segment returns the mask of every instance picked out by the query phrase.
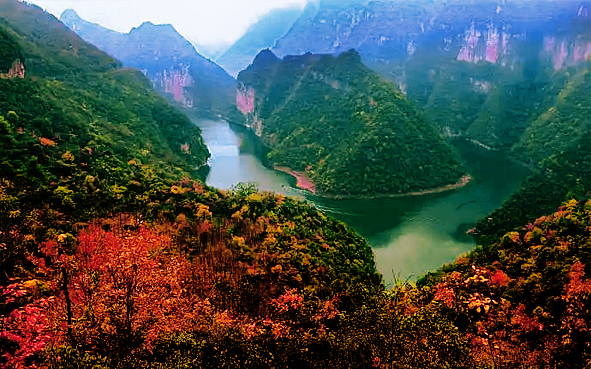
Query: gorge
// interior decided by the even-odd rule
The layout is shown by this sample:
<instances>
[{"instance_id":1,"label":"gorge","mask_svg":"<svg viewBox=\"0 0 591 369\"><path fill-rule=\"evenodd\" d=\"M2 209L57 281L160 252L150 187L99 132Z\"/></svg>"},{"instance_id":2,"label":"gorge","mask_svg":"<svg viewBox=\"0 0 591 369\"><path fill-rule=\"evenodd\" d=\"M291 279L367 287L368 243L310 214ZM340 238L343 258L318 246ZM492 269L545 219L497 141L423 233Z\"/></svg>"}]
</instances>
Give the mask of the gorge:
<instances>
[{"instance_id":1,"label":"gorge","mask_svg":"<svg viewBox=\"0 0 591 369\"><path fill-rule=\"evenodd\" d=\"M366 238L374 250L377 267L387 283L392 283L394 278L414 280L425 273L454 260L475 246L473 239L465 233L480 220L499 206L518 188L529 170L508 160L504 153L488 151L461 139L454 141L454 146L461 152L465 166L474 179L464 187L443 193L387 199L364 199L338 200L322 198L296 188L294 178L265 166L265 151L258 137L245 128L221 121L193 118L193 122L201 129L204 141L212 155L209 161L210 169L206 183L216 188L230 189L238 183L254 183L260 191L272 191L308 201L318 209L346 223Z\"/></svg>"},{"instance_id":2,"label":"gorge","mask_svg":"<svg viewBox=\"0 0 591 369\"><path fill-rule=\"evenodd\" d=\"M254 368L583 369L591 367L591 65L587 49L590 25L587 5L573 1L409 1L319 0L304 8L268 13L267 19L250 28L226 59L240 69L253 50L271 42L235 80L212 62L205 60L173 26L152 24L168 9L179 16L171 1L154 4L158 13L128 33L114 33L66 12L72 30L46 10L22 0L0 0L0 368L81 368ZM79 27L109 48L117 46L121 62L72 32ZM296 188L297 178L273 168L306 174L314 182L316 193ZM179 1L184 14L193 17L206 3ZM242 18L248 9L227 7L215 22L226 22L230 12ZM77 1L115 16L119 7Z\"/></svg>"}]
</instances>

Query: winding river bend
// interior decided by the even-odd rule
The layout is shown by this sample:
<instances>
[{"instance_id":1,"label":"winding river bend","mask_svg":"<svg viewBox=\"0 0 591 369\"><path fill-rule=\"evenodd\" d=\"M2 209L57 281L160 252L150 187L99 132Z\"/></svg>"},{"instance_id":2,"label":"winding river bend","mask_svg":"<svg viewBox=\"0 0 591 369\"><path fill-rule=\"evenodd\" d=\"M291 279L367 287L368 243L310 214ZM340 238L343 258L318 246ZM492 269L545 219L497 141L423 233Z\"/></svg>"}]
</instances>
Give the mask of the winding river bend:
<instances>
[{"instance_id":1,"label":"winding river bend","mask_svg":"<svg viewBox=\"0 0 591 369\"><path fill-rule=\"evenodd\" d=\"M522 167L510 162L499 152L490 152L462 140L453 141L460 152L473 179L468 185L459 189L442 193L398 198L349 200L336 200L320 198L294 188L295 180L287 174L269 169L263 165L260 145L255 137L244 129L232 126L224 121L192 119L202 130L202 135L212 155L207 184L222 189L228 189L240 182L255 182L261 191L272 191L308 200L318 208L351 226L369 241L374 250L378 269L383 275L386 283L391 283L394 279L413 280L425 273L453 260L474 247L474 241L464 233L478 220L493 211L517 188L528 173Z\"/></svg>"}]
</instances>

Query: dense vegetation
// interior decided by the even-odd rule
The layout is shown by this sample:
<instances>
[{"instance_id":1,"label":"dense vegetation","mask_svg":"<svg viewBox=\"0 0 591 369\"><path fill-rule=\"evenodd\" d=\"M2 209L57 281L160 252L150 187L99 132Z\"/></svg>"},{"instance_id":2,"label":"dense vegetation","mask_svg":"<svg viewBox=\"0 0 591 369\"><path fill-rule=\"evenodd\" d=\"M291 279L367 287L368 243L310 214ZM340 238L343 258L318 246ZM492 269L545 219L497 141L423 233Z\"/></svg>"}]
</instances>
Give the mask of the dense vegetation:
<instances>
[{"instance_id":1,"label":"dense vegetation","mask_svg":"<svg viewBox=\"0 0 591 369\"><path fill-rule=\"evenodd\" d=\"M119 68L118 63L82 41L36 7L13 1L1 1L0 52L24 62L27 75L0 78L0 362L2 368L176 368L180 367L259 368L287 367L384 368L585 368L591 365L590 327L591 295L591 202L569 200L554 214L544 216L481 246L412 286L401 282L389 291L383 287L368 242L344 225L305 203L240 184L228 192L208 188L195 178L208 155L197 131L188 120L151 91L149 82L137 72ZM589 178L589 146L584 135L544 164L546 178L572 180L578 190L565 196L585 196L587 186L576 179ZM54 63L42 68L45 55ZM55 31L43 37L44 27ZM77 58L94 63L78 65ZM43 43L47 36L56 43Z\"/></svg>"},{"instance_id":2,"label":"dense vegetation","mask_svg":"<svg viewBox=\"0 0 591 369\"><path fill-rule=\"evenodd\" d=\"M320 346L340 310L354 310L370 295L383 289L368 243L342 224L293 199L255 193L248 185L227 193L205 188L202 183L187 178L202 176L208 154L196 127L152 91L149 82L137 71L120 69L120 64L86 43L38 8L12 0L0 3L2 55L24 62L26 75L0 79L0 156L1 160L0 197L0 342L2 367L19 368L41 366L65 367L100 366L136 367L140 363L194 363L231 365L235 355L253 354L262 363L274 360L266 346L270 338L295 333L304 351L308 334L316 335ZM290 310L304 306L310 315L299 325L289 323L300 317ZM259 346L241 344L242 333L254 336ZM279 345L285 352L292 347ZM54 31L48 36L44 27Z\"/></svg>"},{"instance_id":3,"label":"dense vegetation","mask_svg":"<svg viewBox=\"0 0 591 369\"><path fill-rule=\"evenodd\" d=\"M521 189L507 200L501 207L488 217L477 224L475 232L487 238L500 236L506 232L553 210L565 200L573 198L584 200L589 198L591 193L591 171L589 170L591 162L590 142L591 126L591 100L588 92L591 87L590 67L587 65L571 77L557 96L553 104L537 117L526 129L518 142L512 147L512 151L518 159L534 167L534 174L525 181Z\"/></svg>"},{"instance_id":4,"label":"dense vegetation","mask_svg":"<svg viewBox=\"0 0 591 369\"><path fill-rule=\"evenodd\" d=\"M477 360L492 363L494 367L556 367L585 368L591 364L589 325L589 311L591 292L591 281L587 276L590 271L590 247L591 202L579 202L571 200L560 207L558 212L538 218L521 229L507 233L497 242L477 248L451 265L444 267L440 273L427 276L418 285L433 286L434 298L442 302L453 315L449 316L472 337L472 345L480 345L484 349L476 356Z\"/></svg>"},{"instance_id":5,"label":"dense vegetation","mask_svg":"<svg viewBox=\"0 0 591 369\"><path fill-rule=\"evenodd\" d=\"M286 166L299 171L306 171L315 182L317 191L325 194L343 196L393 194L424 190L456 182L465 173L457 157L436 131L390 83L383 80L364 66L356 52L352 50L337 57L307 54L278 60L270 51L262 51L249 68L239 74L238 80L246 89L250 88L255 90L255 108L248 118L262 138L271 148L268 158L273 163Z\"/></svg>"},{"instance_id":6,"label":"dense vegetation","mask_svg":"<svg viewBox=\"0 0 591 369\"><path fill-rule=\"evenodd\" d=\"M149 83L142 74L134 70L120 69L119 64L95 48L87 44L50 16L36 8L19 2L7 1L0 8L1 50L12 50L10 57L17 56L24 65L25 77L0 78L0 169L3 181L9 181L18 200L10 210L23 217L29 216L30 212L54 201L66 207L59 212L67 212L70 219L89 219L108 210L101 210L101 204L115 203L124 198L134 201L141 201L135 196L144 189L159 189L169 180L179 179L190 173L197 176L206 174L206 161L209 155L200 135L199 129L152 91Z\"/></svg>"}]
</instances>

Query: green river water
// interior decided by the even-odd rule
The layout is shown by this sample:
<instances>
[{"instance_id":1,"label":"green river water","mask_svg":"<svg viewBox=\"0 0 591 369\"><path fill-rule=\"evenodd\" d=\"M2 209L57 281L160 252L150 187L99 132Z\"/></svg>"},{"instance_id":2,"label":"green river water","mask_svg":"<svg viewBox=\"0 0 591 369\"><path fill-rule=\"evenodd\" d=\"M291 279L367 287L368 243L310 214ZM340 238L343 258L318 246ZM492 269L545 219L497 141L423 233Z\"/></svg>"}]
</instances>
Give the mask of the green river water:
<instances>
[{"instance_id":1,"label":"green river water","mask_svg":"<svg viewBox=\"0 0 591 369\"><path fill-rule=\"evenodd\" d=\"M207 184L222 189L228 189L239 182L256 182L260 191L272 191L304 199L312 203L318 208L349 225L367 239L373 248L378 269L383 275L386 283L390 283L396 278L402 280L413 280L425 273L453 260L474 247L473 239L465 234L466 230L473 227L474 223L494 210L517 188L528 173L523 167L508 161L502 153L487 151L463 140L455 140L454 144L465 160L465 164L473 179L466 187L443 193L396 198L368 200L333 200L323 199L293 188L295 180L287 174L271 170L263 165L261 149L256 137L242 128L231 126L223 121L193 119L201 129L203 137L212 155Z\"/></svg>"}]
</instances>

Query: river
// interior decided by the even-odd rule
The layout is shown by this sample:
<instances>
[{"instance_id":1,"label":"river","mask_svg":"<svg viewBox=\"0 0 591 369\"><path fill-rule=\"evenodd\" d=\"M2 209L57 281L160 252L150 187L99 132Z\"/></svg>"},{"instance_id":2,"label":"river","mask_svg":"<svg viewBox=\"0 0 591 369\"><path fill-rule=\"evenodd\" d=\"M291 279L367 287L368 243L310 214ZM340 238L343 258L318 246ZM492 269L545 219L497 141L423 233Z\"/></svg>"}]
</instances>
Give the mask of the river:
<instances>
[{"instance_id":1,"label":"river","mask_svg":"<svg viewBox=\"0 0 591 369\"><path fill-rule=\"evenodd\" d=\"M300 198L314 203L316 207L349 225L367 239L374 251L377 267L384 277L385 282L389 284L396 280L414 280L428 271L435 270L443 264L451 262L474 247L474 241L464 233L477 221L499 207L504 200L517 189L528 172L520 166L509 162L502 153L487 151L463 140L454 140L454 145L462 155L473 180L463 188L443 193L397 198L369 200L335 200L323 199L293 188L295 180L287 174L266 168L262 163L260 145L255 137L243 128L231 126L223 121L193 119L201 129L204 140L212 155L206 184L227 190L239 182L256 182L260 191L272 191Z\"/></svg>"}]
</instances>

